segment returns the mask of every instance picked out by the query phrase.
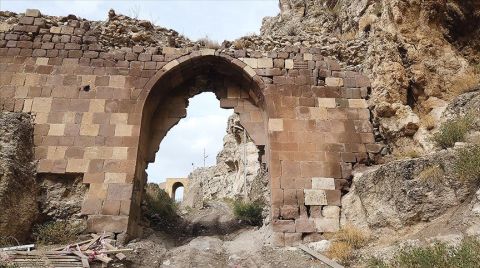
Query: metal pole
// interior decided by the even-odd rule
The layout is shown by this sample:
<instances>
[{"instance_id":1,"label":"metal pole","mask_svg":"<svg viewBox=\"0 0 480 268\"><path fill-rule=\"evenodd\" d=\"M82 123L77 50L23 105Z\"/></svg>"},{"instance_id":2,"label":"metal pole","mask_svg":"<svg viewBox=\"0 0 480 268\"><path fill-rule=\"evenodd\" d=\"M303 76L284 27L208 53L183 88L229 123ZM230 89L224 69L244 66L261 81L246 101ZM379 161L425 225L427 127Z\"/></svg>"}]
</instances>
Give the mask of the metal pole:
<instances>
[{"instance_id":1,"label":"metal pole","mask_svg":"<svg viewBox=\"0 0 480 268\"><path fill-rule=\"evenodd\" d=\"M243 129L244 133L244 143L243 147L244 151L244 199L247 200L247 186L246 171L247 167L246 150L246 145L247 139L246 132L245 128Z\"/></svg>"}]
</instances>

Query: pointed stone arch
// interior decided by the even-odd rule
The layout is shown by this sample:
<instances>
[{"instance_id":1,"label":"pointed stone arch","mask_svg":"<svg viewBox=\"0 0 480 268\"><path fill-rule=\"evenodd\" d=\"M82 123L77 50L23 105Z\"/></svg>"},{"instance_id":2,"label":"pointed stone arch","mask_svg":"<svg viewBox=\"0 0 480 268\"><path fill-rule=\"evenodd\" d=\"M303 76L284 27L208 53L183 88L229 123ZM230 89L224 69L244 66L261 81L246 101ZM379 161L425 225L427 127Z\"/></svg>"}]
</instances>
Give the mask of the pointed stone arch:
<instances>
[{"instance_id":1,"label":"pointed stone arch","mask_svg":"<svg viewBox=\"0 0 480 268\"><path fill-rule=\"evenodd\" d=\"M170 129L186 116L186 109L190 98L203 92L213 92L219 101L222 108L233 108L235 113L240 114L240 122L256 145L262 148L262 153L267 145L267 125L268 119L264 107L263 82L248 65L236 59L225 56L218 56L202 51L170 61L151 78L138 97L142 100L141 121L132 201L130 215L129 234L135 234L136 224L141 218L140 207L144 188L147 181L147 175L145 171L147 165L155 160L155 154L158 150L161 142ZM262 161L267 162L264 156Z\"/></svg>"}]
</instances>

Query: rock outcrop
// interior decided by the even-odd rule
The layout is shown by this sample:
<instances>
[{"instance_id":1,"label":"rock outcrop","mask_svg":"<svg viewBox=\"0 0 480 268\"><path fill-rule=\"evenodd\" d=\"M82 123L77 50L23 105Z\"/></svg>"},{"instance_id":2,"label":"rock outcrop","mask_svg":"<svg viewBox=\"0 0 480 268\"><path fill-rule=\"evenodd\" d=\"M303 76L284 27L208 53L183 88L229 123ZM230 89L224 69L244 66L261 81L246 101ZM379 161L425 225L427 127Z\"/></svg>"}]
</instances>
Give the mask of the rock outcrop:
<instances>
[{"instance_id":1,"label":"rock outcrop","mask_svg":"<svg viewBox=\"0 0 480 268\"><path fill-rule=\"evenodd\" d=\"M238 114L234 114L229 118L227 128L227 133L224 139L224 148L217 154L217 165L206 168L199 168L193 171L189 176L190 181L188 194L183 202L186 206L195 207L201 207L203 204L203 200L228 198L233 200L244 196L245 192L252 200L260 200L268 203L269 198L268 185L268 178L261 162L259 149L245 132L240 123Z\"/></svg>"},{"instance_id":2,"label":"rock outcrop","mask_svg":"<svg viewBox=\"0 0 480 268\"><path fill-rule=\"evenodd\" d=\"M373 230L380 228L386 228L397 231L421 223L432 221L447 214L451 209L465 207L458 216L459 221L464 223L477 216L474 209L480 207L477 196L480 190L477 178L460 178L454 167L456 160L458 148L454 148L446 150L437 151L423 157L396 161L363 170L359 169L355 173L350 192L342 198L342 220L344 224L348 222ZM471 92L460 95L450 102L438 120L444 122L449 119L469 115L471 120L471 129L467 136L467 143L480 143L480 118L476 115L480 114L480 91L477 87Z\"/></svg>"},{"instance_id":3,"label":"rock outcrop","mask_svg":"<svg viewBox=\"0 0 480 268\"><path fill-rule=\"evenodd\" d=\"M33 131L32 120L30 116L22 113L0 113L0 206L1 210L0 215L0 237L5 238L12 237L18 240L23 240L29 237L31 228L38 215L37 200L37 194L38 188L35 179L35 164L33 160Z\"/></svg>"},{"instance_id":4,"label":"rock outcrop","mask_svg":"<svg viewBox=\"0 0 480 268\"><path fill-rule=\"evenodd\" d=\"M442 215L452 207L458 207L476 192L479 187L474 180L469 181L459 179L454 171L455 153L451 150L437 153L421 158L395 161L356 174L353 180L351 191L342 198L342 220L363 227L373 230L380 228L386 228L397 230L423 222L431 221Z\"/></svg>"}]
</instances>

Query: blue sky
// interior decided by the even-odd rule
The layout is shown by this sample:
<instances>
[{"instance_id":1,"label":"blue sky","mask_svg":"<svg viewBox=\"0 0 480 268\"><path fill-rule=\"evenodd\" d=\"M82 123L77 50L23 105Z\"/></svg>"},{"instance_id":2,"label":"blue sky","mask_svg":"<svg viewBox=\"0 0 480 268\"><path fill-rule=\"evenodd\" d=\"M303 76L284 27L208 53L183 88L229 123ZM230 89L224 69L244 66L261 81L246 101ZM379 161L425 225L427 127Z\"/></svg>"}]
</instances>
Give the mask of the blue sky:
<instances>
[{"instance_id":1,"label":"blue sky","mask_svg":"<svg viewBox=\"0 0 480 268\"><path fill-rule=\"evenodd\" d=\"M12 0L0 0L0 10L7 10L19 13L29 8L39 9L43 14L64 16L69 14L73 14L91 20L105 20L109 9L113 8L118 13L129 15L138 14L138 18L151 20L157 25L173 29L193 40L207 36L221 43L224 40L232 40L251 33L259 33L263 17L277 15L279 11L278 0L249 0L185 1L181 0L145 1L137 1L111 0L107 1L93 0L65 0L61 1L39 0L34 1ZM195 167L203 166L203 148L207 151L207 165L214 165L216 161L216 155L222 147L228 117L233 111L220 109L218 101L212 93L204 93L191 99L186 118L171 130L162 142L155 163L148 165L149 181L161 182L167 177L185 177L192 171L192 162Z\"/></svg>"}]
</instances>

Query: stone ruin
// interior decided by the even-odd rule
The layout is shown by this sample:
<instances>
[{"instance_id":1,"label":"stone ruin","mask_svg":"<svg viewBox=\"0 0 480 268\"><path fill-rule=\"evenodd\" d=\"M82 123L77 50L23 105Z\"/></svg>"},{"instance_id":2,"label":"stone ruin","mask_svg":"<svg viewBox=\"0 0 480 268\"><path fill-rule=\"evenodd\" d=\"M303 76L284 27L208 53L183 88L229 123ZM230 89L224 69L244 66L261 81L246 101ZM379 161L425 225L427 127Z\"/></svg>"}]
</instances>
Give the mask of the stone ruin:
<instances>
[{"instance_id":1,"label":"stone ruin","mask_svg":"<svg viewBox=\"0 0 480 268\"><path fill-rule=\"evenodd\" d=\"M261 159L268 169L271 195L271 219L275 244L280 246L289 245L314 237L319 233L333 232L339 229L341 198L351 178L352 164L369 161L370 154L379 152L381 148L375 141L366 100L368 96L370 84L366 76L352 71L342 71L337 61L322 56L317 48L288 46L272 51L261 51L221 47L216 50L187 42L182 45L165 43L159 44L127 43L122 47L105 45L105 32L74 16L63 17L58 23L36 10L27 10L25 14L16 16L18 20L0 21L0 111L29 113L34 116L34 147L38 174L74 174L83 176L83 183L89 186L82 205L82 214L86 216L89 232L102 232L127 233L129 237L140 236L141 204L147 177L145 170L148 163L153 162L160 143L167 132L185 116L189 98L206 90L215 93L223 108L232 108L239 114L241 124L264 154ZM115 21L115 13L109 19Z\"/></svg>"}]
</instances>

